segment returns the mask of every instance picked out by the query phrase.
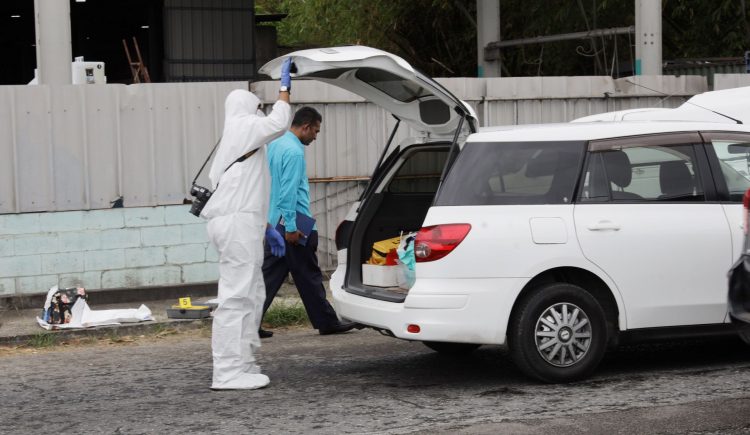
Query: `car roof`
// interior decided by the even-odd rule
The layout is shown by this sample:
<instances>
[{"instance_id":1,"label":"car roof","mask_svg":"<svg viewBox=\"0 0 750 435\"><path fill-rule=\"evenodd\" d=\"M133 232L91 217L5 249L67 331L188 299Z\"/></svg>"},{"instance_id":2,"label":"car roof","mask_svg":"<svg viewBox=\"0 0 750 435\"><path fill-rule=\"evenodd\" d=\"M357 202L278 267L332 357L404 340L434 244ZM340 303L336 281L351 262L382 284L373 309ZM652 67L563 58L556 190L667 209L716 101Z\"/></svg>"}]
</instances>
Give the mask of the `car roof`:
<instances>
[{"instance_id":1,"label":"car roof","mask_svg":"<svg viewBox=\"0 0 750 435\"><path fill-rule=\"evenodd\" d=\"M750 132L750 125L732 123L672 121L630 121L608 122L590 122L535 124L479 128L478 132L471 135L467 138L467 142L525 142L548 141L584 141L651 134L702 131L717 131Z\"/></svg>"}]
</instances>

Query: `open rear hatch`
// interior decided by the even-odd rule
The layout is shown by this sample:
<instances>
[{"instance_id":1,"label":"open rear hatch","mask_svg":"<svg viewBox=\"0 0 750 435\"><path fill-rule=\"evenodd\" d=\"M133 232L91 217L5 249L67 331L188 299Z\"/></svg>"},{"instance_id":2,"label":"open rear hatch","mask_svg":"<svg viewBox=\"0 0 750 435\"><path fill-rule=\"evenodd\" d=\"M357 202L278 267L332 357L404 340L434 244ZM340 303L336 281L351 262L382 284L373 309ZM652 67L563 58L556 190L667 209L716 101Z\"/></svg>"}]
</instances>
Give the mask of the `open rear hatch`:
<instances>
[{"instance_id":1,"label":"open rear hatch","mask_svg":"<svg viewBox=\"0 0 750 435\"><path fill-rule=\"evenodd\" d=\"M295 68L292 76L297 79L314 79L340 87L358 95L383 108L418 131L435 135L450 135L455 132L461 118L469 117L476 123L476 116L468 105L457 98L437 82L415 70L402 58L381 50L363 46L344 46L338 47L302 50L294 52L270 61L260 68L259 72L275 79L279 79L282 62L288 57L292 57Z\"/></svg>"},{"instance_id":2,"label":"open rear hatch","mask_svg":"<svg viewBox=\"0 0 750 435\"><path fill-rule=\"evenodd\" d=\"M296 51L272 60L260 68L259 72L275 79L279 79L281 66L287 57L292 57L294 64L292 76L296 79L309 79L321 81L350 91L383 108L399 120L396 129L402 120L430 142L441 141L445 150L452 144L457 150L458 131L475 131L477 123L476 115L470 106L457 98L437 82L417 71L402 58L378 49L362 46L344 46ZM384 204L381 210L382 195L371 192L383 169L395 163L395 152L388 158L383 158L391 151L396 151L389 143L384 149L369 187L364 191L362 207L351 234L345 288L349 292L379 299L397 302L405 300L405 292L391 286L363 285L362 268L363 258L368 256L377 236L373 235L372 225L390 218L376 215L389 207ZM414 213L425 215L434 196L433 191L429 198L421 197L424 206ZM416 197L406 203L412 205L418 202Z\"/></svg>"}]
</instances>

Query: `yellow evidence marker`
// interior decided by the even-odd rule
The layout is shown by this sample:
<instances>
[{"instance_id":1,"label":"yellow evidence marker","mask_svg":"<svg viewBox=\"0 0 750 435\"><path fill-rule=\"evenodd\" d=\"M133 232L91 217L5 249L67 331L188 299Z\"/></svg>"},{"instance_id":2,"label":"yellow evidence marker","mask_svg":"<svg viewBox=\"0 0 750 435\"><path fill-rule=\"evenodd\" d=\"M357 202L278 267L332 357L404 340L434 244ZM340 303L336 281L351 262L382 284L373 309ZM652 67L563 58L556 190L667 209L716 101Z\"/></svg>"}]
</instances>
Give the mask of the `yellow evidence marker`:
<instances>
[{"instance_id":1,"label":"yellow evidence marker","mask_svg":"<svg viewBox=\"0 0 750 435\"><path fill-rule=\"evenodd\" d=\"M171 307L177 309L190 310L198 310L207 309L210 307L199 305L193 306L190 297L184 297L178 299L178 304Z\"/></svg>"},{"instance_id":2,"label":"yellow evidence marker","mask_svg":"<svg viewBox=\"0 0 750 435\"><path fill-rule=\"evenodd\" d=\"M167 309L167 314L168 318L177 319L197 319L210 317L210 307L202 305L192 305L191 298L189 297L178 298L178 304L172 305L172 307Z\"/></svg>"}]
</instances>

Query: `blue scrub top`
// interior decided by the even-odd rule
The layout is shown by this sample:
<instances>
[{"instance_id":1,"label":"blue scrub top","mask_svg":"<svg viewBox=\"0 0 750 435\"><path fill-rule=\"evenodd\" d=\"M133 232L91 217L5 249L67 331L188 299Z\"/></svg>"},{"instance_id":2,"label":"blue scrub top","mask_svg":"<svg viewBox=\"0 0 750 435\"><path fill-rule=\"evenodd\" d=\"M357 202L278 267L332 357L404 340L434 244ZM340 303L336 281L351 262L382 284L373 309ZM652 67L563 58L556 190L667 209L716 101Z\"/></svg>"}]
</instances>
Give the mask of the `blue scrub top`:
<instances>
[{"instance_id":1,"label":"blue scrub top","mask_svg":"<svg viewBox=\"0 0 750 435\"><path fill-rule=\"evenodd\" d=\"M267 148L267 156L269 164L271 177L271 189L269 214L268 218L271 225L275 226L279 223L280 217L284 218L286 232L293 232L297 230L296 223L296 212L312 217L310 210L309 187L304 156L304 146L298 138L288 130L284 135L270 143Z\"/></svg>"}]
</instances>

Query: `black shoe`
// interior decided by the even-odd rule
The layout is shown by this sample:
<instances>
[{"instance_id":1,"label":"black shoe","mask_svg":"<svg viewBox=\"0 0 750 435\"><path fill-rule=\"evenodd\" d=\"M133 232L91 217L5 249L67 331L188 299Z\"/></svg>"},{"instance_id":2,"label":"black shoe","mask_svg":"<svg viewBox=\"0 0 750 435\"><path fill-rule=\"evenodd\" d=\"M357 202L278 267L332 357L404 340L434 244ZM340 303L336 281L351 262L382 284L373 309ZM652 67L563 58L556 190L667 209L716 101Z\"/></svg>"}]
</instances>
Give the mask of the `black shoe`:
<instances>
[{"instance_id":1,"label":"black shoe","mask_svg":"<svg viewBox=\"0 0 750 435\"><path fill-rule=\"evenodd\" d=\"M260 338L269 338L273 336L273 332L271 331L265 330L261 328L259 328L258 333Z\"/></svg>"},{"instance_id":2,"label":"black shoe","mask_svg":"<svg viewBox=\"0 0 750 435\"><path fill-rule=\"evenodd\" d=\"M319 335L326 335L342 333L350 330L356 327L358 325L353 322L341 322L329 327L319 329Z\"/></svg>"}]
</instances>

